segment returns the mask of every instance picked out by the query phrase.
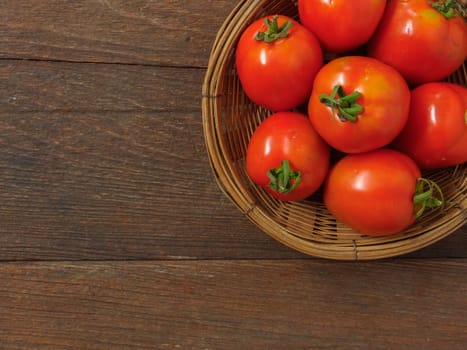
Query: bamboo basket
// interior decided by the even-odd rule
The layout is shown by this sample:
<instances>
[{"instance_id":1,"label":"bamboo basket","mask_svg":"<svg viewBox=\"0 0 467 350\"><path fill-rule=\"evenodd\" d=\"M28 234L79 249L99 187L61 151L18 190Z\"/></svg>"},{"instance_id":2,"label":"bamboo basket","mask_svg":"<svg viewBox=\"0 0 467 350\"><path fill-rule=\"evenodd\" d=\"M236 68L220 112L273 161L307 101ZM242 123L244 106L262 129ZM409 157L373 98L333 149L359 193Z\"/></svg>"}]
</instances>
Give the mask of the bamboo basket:
<instances>
[{"instance_id":1,"label":"bamboo basket","mask_svg":"<svg viewBox=\"0 0 467 350\"><path fill-rule=\"evenodd\" d=\"M466 223L467 189L467 165L424 172L424 176L436 181L444 191L447 200L456 204L440 210L426 213L404 232L396 235L381 237L371 237L359 234L337 221L327 210L322 201L319 193L306 200L298 202L282 202L274 199L251 181L247 175L245 165L245 154L250 137L255 129L271 112L252 103L243 92L235 70L235 48L242 31L254 20L267 15L282 14L298 19L296 1L288 0L242 0L226 19L218 33L213 46L203 86L202 97L202 108L205 142L214 176L220 188L242 213L267 234L283 244L311 256L339 260L370 260L397 256L423 248L451 234ZM467 77L466 63L447 80L466 85Z\"/></svg>"}]
</instances>

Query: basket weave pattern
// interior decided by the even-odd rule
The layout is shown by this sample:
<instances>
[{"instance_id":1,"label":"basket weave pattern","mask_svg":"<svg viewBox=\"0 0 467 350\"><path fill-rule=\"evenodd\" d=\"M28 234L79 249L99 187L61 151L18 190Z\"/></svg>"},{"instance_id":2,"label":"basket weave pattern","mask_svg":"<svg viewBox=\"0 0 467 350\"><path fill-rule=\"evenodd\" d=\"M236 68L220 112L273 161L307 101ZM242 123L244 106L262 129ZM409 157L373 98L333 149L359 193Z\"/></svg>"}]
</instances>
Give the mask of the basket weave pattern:
<instances>
[{"instance_id":1,"label":"basket weave pattern","mask_svg":"<svg viewBox=\"0 0 467 350\"><path fill-rule=\"evenodd\" d=\"M206 146L214 175L221 189L246 216L266 233L289 247L313 256L341 260L365 260L391 257L411 252L434 243L458 229L466 223L467 192L467 165L423 172L423 175L437 182L443 190L447 201L456 204L449 205L443 210L429 212L403 233L384 237L372 237L361 235L344 225L336 221L323 204L319 192L306 201L294 202L282 202L273 198L250 180L246 173L245 158L248 142L254 130L271 112L252 103L243 92L235 68L235 48L242 31L255 20L266 15L281 14L298 19L296 1L286 0L242 0L220 28L213 47L203 87L203 123ZM447 80L466 86L467 76L466 63Z\"/></svg>"}]
</instances>

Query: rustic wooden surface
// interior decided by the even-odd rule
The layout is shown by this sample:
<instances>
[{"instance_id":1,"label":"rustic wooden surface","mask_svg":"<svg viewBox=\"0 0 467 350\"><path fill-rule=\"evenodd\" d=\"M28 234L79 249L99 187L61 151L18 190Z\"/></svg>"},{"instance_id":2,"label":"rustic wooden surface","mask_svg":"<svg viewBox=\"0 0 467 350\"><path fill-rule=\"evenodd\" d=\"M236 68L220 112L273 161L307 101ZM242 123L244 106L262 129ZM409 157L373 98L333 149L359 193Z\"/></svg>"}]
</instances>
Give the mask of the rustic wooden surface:
<instances>
[{"instance_id":1,"label":"rustic wooden surface","mask_svg":"<svg viewBox=\"0 0 467 350\"><path fill-rule=\"evenodd\" d=\"M257 229L227 200L213 181L204 145L201 116L201 87L210 51L217 29L238 1L217 0L163 1L81 1L3 0L0 15L0 349L376 349L466 349L467 338L467 227L429 247L402 257L375 262L335 262L312 258L284 247Z\"/></svg>"}]
</instances>

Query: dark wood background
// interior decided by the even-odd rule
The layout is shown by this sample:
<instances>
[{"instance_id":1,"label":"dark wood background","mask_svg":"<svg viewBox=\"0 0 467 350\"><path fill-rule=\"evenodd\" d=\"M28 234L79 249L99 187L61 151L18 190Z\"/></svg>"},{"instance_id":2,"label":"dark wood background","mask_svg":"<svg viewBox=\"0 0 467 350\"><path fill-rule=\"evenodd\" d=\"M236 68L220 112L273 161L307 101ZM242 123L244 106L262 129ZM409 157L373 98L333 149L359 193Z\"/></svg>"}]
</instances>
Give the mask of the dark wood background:
<instances>
[{"instance_id":1,"label":"dark wood background","mask_svg":"<svg viewBox=\"0 0 467 350\"><path fill-rule=\"evenodd\" d=\"M201 114L201 88L212 44L219 26L238 2L233 0L90 1L2 0L0 14L0 349L403 349L467 349L467 227L432 246L405 256L376 262L335 262L309 257L280 245L250 223L221 192L213 180L204 144Z\"/></svg>"}]
</instances>

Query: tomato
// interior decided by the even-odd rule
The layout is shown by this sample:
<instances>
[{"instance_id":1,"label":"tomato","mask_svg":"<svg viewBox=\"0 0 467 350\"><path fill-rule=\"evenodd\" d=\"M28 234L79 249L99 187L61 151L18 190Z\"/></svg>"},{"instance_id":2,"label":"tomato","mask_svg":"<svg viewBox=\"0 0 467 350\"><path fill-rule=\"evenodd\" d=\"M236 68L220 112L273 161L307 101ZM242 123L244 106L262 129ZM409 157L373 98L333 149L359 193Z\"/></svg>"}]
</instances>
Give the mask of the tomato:
<instances>
[{"instance_id":1,"label":"tomato","mask_svg":"<svg viewBox=\"0 0 467 350\"><path fill-rule=\"evenodd\" d=\"M439 1L415 0L395 0L388 2L388 6L377 30L369 43L368 54L396 68L411 84L416 85L428 82L441 80L456 71L463 63L467 56L467 25L458 13L463 10L460 1L447 0L443 2Z\"/></svg>"},{"instance_id":2,"label":"tomato","mask_svg":"<svg viewBox=\"0 0 467 350\"><path fill-rule=\"evenodd\" d=\"M382 147L390 143L399 133L407 122L410 102L410 90L402 76L393 68L372 58L359 56L347 56L332 60L323 67L317 74L308 107L309 118L316 131L333 147L341 152L350 153L363 152Z\"/></svg>"},{"instance_id":3,"label":"tomato","mask_svg":"<svg viewBox=\"0 0 467 350\"><path fill-rule=\"evenodd\" d=\"M423 212L426 207L435 207L443 205L445 201L436 198L435 193L442 197L439 188L431 181L421 178L420 170L412 159L403 153L390 149L384 148L368 152L347 155L335 164L331 169L325 183L323 196L325 205L334 217L356 231L366 235L381 236L399 233L409 227Z\"/></svg>"},{"instance_id":4,"label":"tomato","mask_svg":"<svg viewBox=\"0 0 467 350\"><path fill-rule=\"evenodd\" d=\"M467 161L467 88L462 86L444 82L434 82L421 85L412 90L411 105L408 122L401 133L392 144L395 148L407 154L416 161L421 168L435 168L455 165Z\"/></svg>"},{"instance_id":5,"label":"tomato","mask_svg":"<svg viewBox=\"0 0 467 350\"><path fill-rule=\"evenodd\" d=\"M386 0L337 0L333 1L325 0L298 0L298 11L301 23L315 34L326 52L339 53L355 49L367 42L375 31L378 24L382 17L386 4Z\"/></svg>"},{"instance_id":6,"label":"tomato","mask_svg":"<svg viewBox=\"0 0 467 350\"><path fill-rule=\"evenodd\" d=\"M277 112L263 121L254 132L247 147L246 162L247 172L251 179L277 199L291 201L305 199L314 193L323 183L329 167L330 153L329 147L313 129L306 115L293 112Z\"/></svg>"},{"instance_id":7,"label":"tomato","mask_svg":"<svg viewBox=\"0 0 467 350\"><path fill-rule=\"evenodd\" d=\"M282 111L289 110L305 102L310 95L315 75L323 63L323 54L317 38L307 29L289 17L279 15L256 20L242 34L237 46L236 57L236 67L241 84L246 95L255 103L274 111Z\"/></svg>"}]
</instances>

